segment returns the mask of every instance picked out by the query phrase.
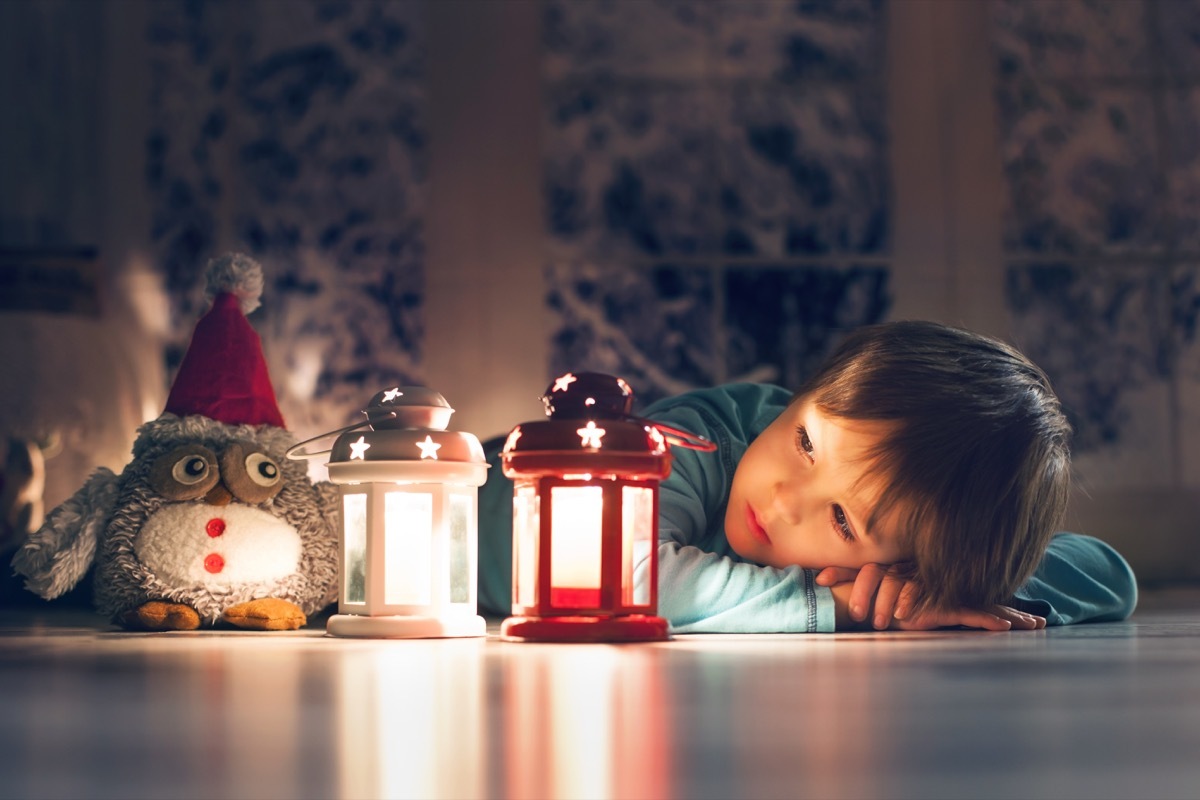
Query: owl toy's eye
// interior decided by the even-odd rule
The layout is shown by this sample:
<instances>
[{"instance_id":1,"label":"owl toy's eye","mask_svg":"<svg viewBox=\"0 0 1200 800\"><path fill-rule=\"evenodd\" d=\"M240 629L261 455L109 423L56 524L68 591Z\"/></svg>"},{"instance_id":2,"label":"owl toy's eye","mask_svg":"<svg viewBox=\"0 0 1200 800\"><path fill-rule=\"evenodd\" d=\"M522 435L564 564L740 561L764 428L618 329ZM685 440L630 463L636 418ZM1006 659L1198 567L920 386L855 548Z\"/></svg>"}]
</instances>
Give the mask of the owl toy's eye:
<instances>
[{"instance_id":1,"label":"owl toy's eye","mask_svg":"<svg viewBox=\"0 0 1200 800\"><path fill-rule=\"evenodd\" d=\"M276 495L282 486L282 471L277 462L251 442L232 442L222 453L220 462L222 477L226 485L238 500L251 504L262 504Z\"/></svg>"},{"instance_id":2,"label":"owl toy's eye","mask_svg":"<svg viewBox=\"0 0 1200 800\"><path fill-rule=\"evenodd\" d=\"M281 478L281 473L277 464L265 454L256 452L247 456L245 460L246 471L251 481L263 487L271 487L277 484Z\"/></svg>"},{"instance_id":3,"label":"owl toy's eye","mask_svg":"<svg viewBox=\"0 0 1200 800\"><path fill-rule=\"evenodd\" d=\"M187 444L174 449L156 459L151 467L150 482L154 489L167 498L178 501L195 499L203 496L216 484L220 477L216 455L210 449L198 444Z\"/></svg>"},{"instance_id":4,"label":"owl toy's eye","mask_svg":"<svg viewBox=\"0 0 1200 800\"><path fill-rule=\"evenodd\" d=\"M176 462L172 468L172 477L181 484L190 485L202 482L209 474L212 466L200 455L189 455Z\"/></svg>"}]
</instances>

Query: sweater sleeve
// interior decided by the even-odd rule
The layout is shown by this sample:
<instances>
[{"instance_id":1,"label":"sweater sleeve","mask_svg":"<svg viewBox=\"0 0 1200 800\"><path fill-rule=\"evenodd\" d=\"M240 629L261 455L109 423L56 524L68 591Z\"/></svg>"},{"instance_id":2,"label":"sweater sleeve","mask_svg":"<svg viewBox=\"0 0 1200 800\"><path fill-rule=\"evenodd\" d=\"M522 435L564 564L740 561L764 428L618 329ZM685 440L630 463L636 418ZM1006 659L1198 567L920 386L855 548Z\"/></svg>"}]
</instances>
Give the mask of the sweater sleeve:
<instances>
[{"instance_id":1,"label":"sweater sleeve","mask_svg":"<svg viewBox=\"0 0 1200 800\"><path fill-rule=\"evenodd\" d=\"M735 561L730 558L672 542L659 544L659 611L670 623L674 633L743 633L832 632L834 628L834 610L831 591L814 583L815 572L797 567L778 569Z\"/></svg>"},{"instance_id":2,"label":"sweater sleeve","mask_svg":"<svg viewBox=\"0 0 1200 800\"><path fill-rule=\"evenodd\" d=\"M505 616L512 611L511 573L512 569L512 527L513 483L503 474L500 454L505 438L499 437L484 443L484 450L489 467L485 484L478 491L478 605L481 612L495 616Z\"/></svg>"},{"instance_id":3,"label":"sweater sleeve","mask_svg":"<svg viewBox=\"0 0 1200 800\"><path fill-rule=\"evenodd\" d=\"M1126 619L1133 611L1137 602L1137 585L1133 571L1119 553L1101 540L1085 535L1063 532L1053 537L1037 570L1014 597L1014 607L1045 617L1048 625L1063 625L1089 621L1116 621Z\"/></svg>"}]
</instances>

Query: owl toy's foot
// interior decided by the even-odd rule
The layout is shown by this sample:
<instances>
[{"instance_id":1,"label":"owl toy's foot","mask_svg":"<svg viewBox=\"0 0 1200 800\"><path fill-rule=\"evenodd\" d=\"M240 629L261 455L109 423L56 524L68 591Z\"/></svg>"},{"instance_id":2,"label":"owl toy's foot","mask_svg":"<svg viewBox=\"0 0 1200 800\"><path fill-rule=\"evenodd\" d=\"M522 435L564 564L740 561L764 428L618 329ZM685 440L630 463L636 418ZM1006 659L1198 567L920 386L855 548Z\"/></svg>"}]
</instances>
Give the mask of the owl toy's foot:
<instances>
[{"instance_id":1,"label":"owl toy's foot","mask_svg":"<svg viewBox=\"0 0 1200 800\"><path fill-rule=\"evenodd\" d=\"M201 621L198 613L192 608L186 605L162 601L150 601L126 613L122 618L122 622L127 629L153 631L194 630L199 627Z\"/></svg>"},{"instance_id":2,"label":"owl toy's foot","mask_svg":"<svg viewBox=\"0 0 1200 800\"><path fill-rule=\"evenodd\" d=\"M222 616L222 620L240 628L254 630L294 630L306 624L306 616L300 608L291 602L276 598L263 598L235 605L226 610Z\"/></svg>"}]
</instances>

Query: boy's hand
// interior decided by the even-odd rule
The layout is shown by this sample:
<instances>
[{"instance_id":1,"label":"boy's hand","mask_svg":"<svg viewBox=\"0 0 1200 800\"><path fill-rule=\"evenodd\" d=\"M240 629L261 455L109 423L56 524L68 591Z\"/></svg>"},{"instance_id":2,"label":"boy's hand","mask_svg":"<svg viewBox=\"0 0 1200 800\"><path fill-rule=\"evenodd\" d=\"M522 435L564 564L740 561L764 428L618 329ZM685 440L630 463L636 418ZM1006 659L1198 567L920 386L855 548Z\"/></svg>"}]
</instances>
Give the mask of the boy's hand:
<instances>
[{"instance_id":1,"label":"boy's hand","mask_svg":"<svg viewBox=\"0 0 1200 800\"><path fill-rule=\"evenodd\" d=\"M1045 628L1047 619L1040 616L1029 614L1007 606L995 605L985 609L962 609L951 611L934 609L915 615L911 619L895 620L894 627L900 630L930 630L936 628L961 626L995 631L1016 630L1033 630Z\"/></svg>"},{"instance_id":2,"label":"boy's hand","mask_svg":"<svg viewBox=\"0 0 1200 800\"><path fill-rule=\"evenodd\" d=\"M915 615L911 612L920 593L920 585L902 576L905 570L896 566L870 563L860 569L833 567L823 569L816 577L817 584L834 588L835 602L844 607L847 618L839 621L849 627L863 626L869 613L872 617L871 624L875 629L926 630L942 627L962 626L997 631L1042 629L1046 624L1046 619L999 604L985 609L927 609Z\"/></svg>"},{"instance_id":3,"label":"boy's hand","mask_svg":"<svg viewBox=\"0 0 1200 800\"><path fill-rule=\"evenodd\" d=\"M830 587L840 584L854 582L848 598L848 615L853 622L863 623L870 612L873 627L880 630L889 628L895 620L902 620L909 615L919 594L919 585L903 576L900 566L868 563L860 569L833 567L824 568L816 577L817 584Z\"/></svg>"}]
</instances>

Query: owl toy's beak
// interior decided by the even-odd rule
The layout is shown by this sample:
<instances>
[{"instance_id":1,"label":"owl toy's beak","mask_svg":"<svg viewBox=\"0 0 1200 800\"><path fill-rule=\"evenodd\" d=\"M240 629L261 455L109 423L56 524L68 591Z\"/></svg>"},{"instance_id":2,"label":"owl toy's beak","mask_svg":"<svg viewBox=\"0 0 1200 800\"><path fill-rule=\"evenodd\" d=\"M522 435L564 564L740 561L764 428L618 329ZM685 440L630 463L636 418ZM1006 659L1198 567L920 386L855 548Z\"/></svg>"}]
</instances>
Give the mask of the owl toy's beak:
<instances>
[{"instance_id":1,"label":"owl toy's beak","mask_svg":"<svg viewBox=\"0 0 1200 800\"><path fill-rule=\"evenodd\" d=\"M204 500L206 503L217 506L224 506L229 504L233 498L233 495L223 482L220 481L205 495Z\"/></svg>"}]
</instances>

